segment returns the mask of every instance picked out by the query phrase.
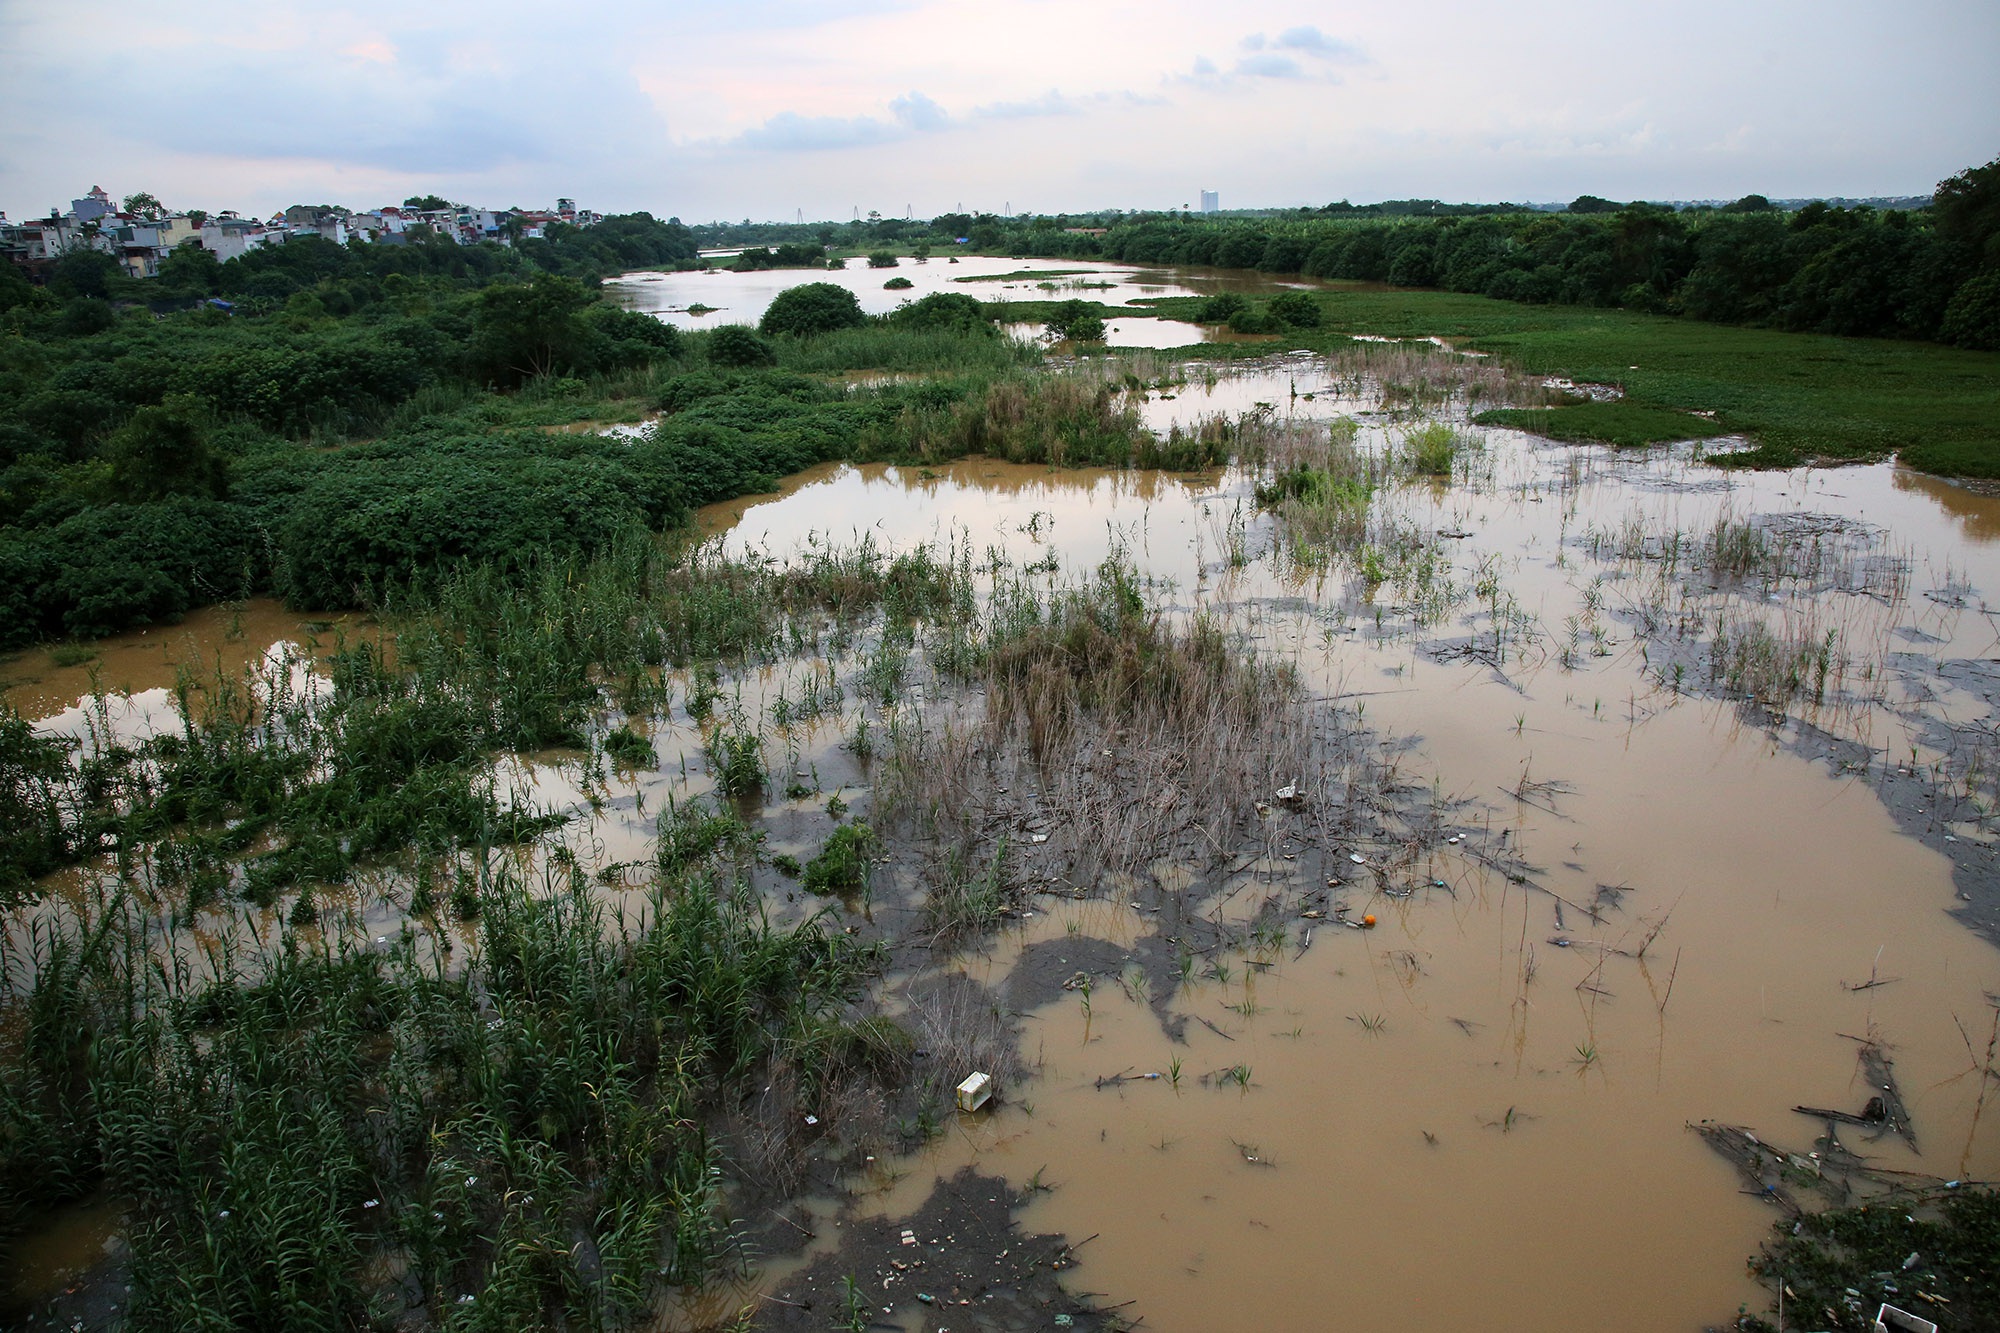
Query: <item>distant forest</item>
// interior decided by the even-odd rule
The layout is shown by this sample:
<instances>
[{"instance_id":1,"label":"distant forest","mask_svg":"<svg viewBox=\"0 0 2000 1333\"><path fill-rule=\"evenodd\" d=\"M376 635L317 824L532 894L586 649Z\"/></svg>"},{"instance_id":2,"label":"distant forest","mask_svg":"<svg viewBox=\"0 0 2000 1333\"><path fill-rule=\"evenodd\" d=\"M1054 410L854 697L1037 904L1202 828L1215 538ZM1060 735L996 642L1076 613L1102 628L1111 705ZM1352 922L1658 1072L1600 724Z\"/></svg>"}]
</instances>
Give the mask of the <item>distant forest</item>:
<instances>
[{"instance_id":1,"label":"distant forest","mask_svg":"<svg viewBox=\"0 0 2000 1333\"><path fill-rule=\"evenodd\" d=\"M1426 199L1328 206L1252 218L1182 212L1016 217L951 213L925 222L891 218L841 224L709 224L692 229L701 246L766 245L807 241L858 249L967 238L974 250L1018 256L1176 266L1209 266L1447 290L1528 303L1618 307L1718 322L1843 335L1917 338L1979 349L2000 349L2000 157L1941 182L1928 209L1892 209L1812 203L1788 212L1756 194L1722 207L1684 209L1582 196L1560 214L1509 204L1444 204Z\"/></svg>"}]
</instances>

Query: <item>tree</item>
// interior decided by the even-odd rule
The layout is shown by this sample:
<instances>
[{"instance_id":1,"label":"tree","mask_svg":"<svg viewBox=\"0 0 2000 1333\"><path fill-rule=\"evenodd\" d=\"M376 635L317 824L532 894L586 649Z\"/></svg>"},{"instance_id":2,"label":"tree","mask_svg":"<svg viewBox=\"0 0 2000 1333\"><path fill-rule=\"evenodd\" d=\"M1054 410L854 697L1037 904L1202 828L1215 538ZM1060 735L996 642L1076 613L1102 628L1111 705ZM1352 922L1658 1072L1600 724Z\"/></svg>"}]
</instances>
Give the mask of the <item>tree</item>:
<instances>
[{"instance_id":1,"label":"tree","mask_svg":"<svg viewBox=\"0 0 2000 1333\"><path fill-rule=\"evenodd\" d=\"M474 342L476 358L495 379L514 383L581 367L590 334L580 315L593 301L592 293L576 280L544 273L529 283L492 286L481 292L475 318Z\"/></svg>"},{"instance_id":2,"label":"tree","mask_svg":"<svg viewBox=\"0 0 2000 1333\"><path fill-rule=\"evenodd\" d=\"M123 501L156 501L175 494L223 498L227 488L227 465L209 446L197 401L190 395L171 395L159 406L141 406L106 442L112 465L112 479Z\"/></svg>"},{"instance_id":3,"label":"tree","mask_svg":"<svg viewBox=\"0 0 2000 1333\"><path fill-rule=\"evenodd\" d=\"M209 296L220 290L221 263L217 255L194 240L189 240L176 247L159 265L158 277L163 289L179 294L191 296Z\"/></svg>"},{"instance_id":4,"label":"tree","mask_svg":"<svg viewBox=\"0 0 2000 1333\"><path fill-rule=\"evenodd\" d=\"M121 275L120 265L114 257L88 244L78 243L68 248L54 266L49 282L50 289L60 295L105 299L110 295L112 285Z\"/></svg>"},{"instance_id":5,"label":"tree","mask_svg":"<svg viewBox=\"0 0 2000 1333\"><path fill-rule=\"evenodd\" d=\"M1939 183L1933 197L1933 211L1939 231L1950 237L1964 242L1988 259L2000 258L1993 250L2000 233L2000 157L1981 167L1969 168Z\"/></svg>"},{"instance_id":6,"label":"tree","mask_svg":"<svg viewBox=\"0 0 2000 1333\"><path fill-rule=\"evenodd\" d=\"M1567 211L1574 214L1614 213L1626 206L1598 196L1586 194L1578 197L1567 206Z\"/></svg>"},{"instance_id":7,"label":"tree","mask_svg":"<svg viewBox=\"0 0 2000 1333\"><path fill-rule=\"evenodd\" d=\"M892 253L887 251L873 251L867 257L868 266L872 268L883 268L896 267L899 259Z\"/></svg>"},{"instance_id":8,"label":"tree","mask_svg":"<svg viewBox=\"0 0 2000 1333\"><path fill-rule=\"evenodd\" d=\"M406 198L402 207L424 211L446 210L456 206L439 195L431 194Z\"/></svg>"},{"instance_id":9,"label":"tree","mask_svg":"<svg viewBox=\"0 0 2000 1333\"><path fill-rule=\"evenodd\" d=\"M1102 342L1105 336L1105 325L1092 303L1073 299L1057 305L1051 312L1045 326L1046 332L1052 339L1076 342Z\"/></svg>"},{"instance_id":10,"label":"tree","mask_svg":"<svg viewBox=\"0 0 2000 1333\"><path fill-rule=\"evenodd\" d=\"M1941 340L1968 348L2000 351L2000 268L1991 268L1963 283L1953 297L1943 316L1939 334Z\"/></svg>"},{"instance_id":11,"label":"tree","mask_svg":"<svg viewBox=\"0 0 2000 1333\"><path fill-rule=\"evenodd\" d=\"M801 336L821 333L840 328L861 326L865 318L855 294L843 286L826 282L816 282L791 288L779 294L767 309L760 324L761 331L768 335L787 334Z\"/></svg>"},{"instance_id":12,"label":"tree","mask_svg":"<svg viewBox=\"0 0 2000 1333\"><path fill-rule=\"evenodd\" d=\"M164 215L166 210L159 200L150 192L140 191L125 198L121 209L126 213L149 219L156 219Z\"/></svg>"},{"instance_id":13,"label":"tree","mask_svg":"<svg viewBox=\"0 0 2000 1333\"><path fill-rule=\"evenodd\" d=\"M1776 207L1768 198L1760 194L1749 194L1725 206L1722 211L1729 213L1757 213L1774 211Z\"/></svg>"}]
</instances>

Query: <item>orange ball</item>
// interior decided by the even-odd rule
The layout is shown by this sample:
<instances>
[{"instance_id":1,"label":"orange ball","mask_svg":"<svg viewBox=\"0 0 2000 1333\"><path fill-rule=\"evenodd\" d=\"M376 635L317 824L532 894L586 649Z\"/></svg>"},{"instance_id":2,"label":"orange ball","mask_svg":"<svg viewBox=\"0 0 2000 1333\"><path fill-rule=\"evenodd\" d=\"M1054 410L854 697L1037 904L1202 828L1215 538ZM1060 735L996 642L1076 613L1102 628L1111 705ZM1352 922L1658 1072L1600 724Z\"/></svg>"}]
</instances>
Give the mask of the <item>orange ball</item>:
<instances>
[{"instance_id":1,"label":"orange ball","mask_svg":"<svg viewBox=\"0 0 2000 1333\"><path fill-rule=\"evenodd\" d=\"M1362 921L1363 927L1373 929L1376 925L1376 917L1371 914L1364 916Z\"/></svg>"}]
</instances>

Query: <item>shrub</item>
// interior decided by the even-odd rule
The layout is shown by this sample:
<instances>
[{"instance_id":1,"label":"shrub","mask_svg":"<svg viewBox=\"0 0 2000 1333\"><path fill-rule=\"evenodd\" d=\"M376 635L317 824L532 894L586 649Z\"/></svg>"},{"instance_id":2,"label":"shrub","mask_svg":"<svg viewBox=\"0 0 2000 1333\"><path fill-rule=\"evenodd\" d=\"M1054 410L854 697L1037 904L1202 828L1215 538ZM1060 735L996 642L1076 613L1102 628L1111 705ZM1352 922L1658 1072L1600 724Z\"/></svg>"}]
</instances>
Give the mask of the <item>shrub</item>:
<instances>
[{"instance_id":1,"label":"shrub","mask_svg":"<svg viewBox=\"0 0 2000 1333\"><path fill-rule=\"evenodd\" d=\"M1068 323L1065 336L1072 342L1103 342L1106 337L1106 326L1100 317L1093 314L1075 318Z\"/></svg>"},{"instance_id":2,"label":"shrub","mask_svg":"<svg viewBox=\"0 0 2000 1333\"><path fill-rule=\"evenodd\" d=\"M723 325L710 334L707 349L709 363L717 366L741 368L776 365L776 350L746 325Z\"/></svg>"},{"instance_id":3,"label":"shrub","mask_svg":"<svg viewBox=\"0 0 2000 1333\"><path fill-rule=\"evenodd\" d=\"M869 268L889 268L898 266L898 259L893 253L885 251L878 251L869 253L867 260Z\"/></svg>"},{"instance_id":4,"label":"shrub","mask_svg":"<svg viewBox=\"0 0 2000 1333\"><path fill-rule=\"evenodd\" d=\"M1295 291L1283 294L1273 299L1267 307L1267 314L1274 321L1297 328L1318 328L1322 322L1322 311L1316 299L1308 293Z\"/></svg>"},{"instance_id":5,"label":"shrub","mask_svg":"<svg viewBox=\"0 0 2000 1333\"><path fill-rule=\"evenodd\" d=\"M888 317L892 323L909 328L995 331L983 305L977 298L959 292L937 292L926 296L899 308Z\"/></svg>"},{"instance_id":6,"label":"shrub","mask_svg":"<svg viewBox=\"0 0 2000 1333\"><path fill-rule=\"evenodd\" d=\"M1241 295L1234 293L1223 293L1208 298L1198 310L1195 320L1202 323L1227 323L1237 315L1248 310L1249 302Z\"/></svg>"},{"instance_id":7,"label":"shrub","mask_svg":"<svg viewBox=\"0 0 2000 1333\"><path fill-rule=\"evenodd\" d=\"M630 344L645 350L648 355L680 356L684 349L684 336L678 328L655 317L605 303L601 303L588 311L588 319L597 331L615 343Z\"/></svg>"},{"instance_id":8,"label":"shrub","mask_svg":"<svg viewBox=\"0 0 2000 1333\"><path fill-rule=\"evenodd\" d=\"M863 324L865 317L853 292L839 285L826 282L815 282L787 289L776 297L766 311L759 327L765 335L810 335Z\"/></svg>"},{"instance_id":9,"label":"shrub","mask_svg":"<svg viewBox=\"0 0 2000 1333\"><path fill-rule=\"evenodd\" d=\"M915 284L909 279L898 275L884 283L884 290L905 290L913 288Z\"/></svg>"}]
</instances>

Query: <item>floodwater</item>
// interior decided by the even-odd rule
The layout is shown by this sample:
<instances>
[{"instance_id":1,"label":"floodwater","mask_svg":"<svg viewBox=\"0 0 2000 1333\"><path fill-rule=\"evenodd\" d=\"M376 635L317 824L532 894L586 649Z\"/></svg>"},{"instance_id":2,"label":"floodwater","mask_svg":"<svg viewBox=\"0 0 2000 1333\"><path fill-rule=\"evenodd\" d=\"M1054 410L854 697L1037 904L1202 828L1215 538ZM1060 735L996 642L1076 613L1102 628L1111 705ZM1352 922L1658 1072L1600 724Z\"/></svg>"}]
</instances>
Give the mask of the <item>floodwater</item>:
<instances>
[{"instance_id":1,"label":"floodwater","mask_svg":"<svg viewBox=\"0 0 2000 1333\"><path fill-rule=\"evenodd\" d=\"M698 516L732 553L774 555L867 537L891 549L956 540L1058 579L1083 576L1116 552L1154 579L1172 615L1208 609L1299 668L1314 694L1409 742L1401 780L1442 803L1452 833L1413 894L1358 862L1329 887L1276 857L1247 868L1215 910L1240 923L1267 897L1284 906L1284 939L1199 959L1184 979L1109 975L1025 1013L1022 1051L1033 1071L990 1114L959 1118L926 1150L852 1182L870 1210L905 1212L967 1161L1037 1190L1023 1224L1082 1242L1071 1288L1099 1292L1156 1331L1325 1326L1694 1329L1765 1301L1742 1267L1776 1217L1686 1125L1716 1118L1803 1152L1822 1128L1794 1104L1861 1109L1857 1037L1889 1050L1923 1152L1851 1129L1843 1140L1884 1167L1978 1181L2000 1177L2000 1118L1981 1114L1983 1052L2000 986L2000 952L1949 914L1959 902L1942 836L1961 858L1993 855L1990 821L1968 819L1921 841L1899 828L1876 781L1899 764L1979 787L1953 737L1988 719L1994 684L1955 665L1991 659L2000 637L1983 597L2000 586L2000 502L1886 465L1745 475L1708 466L1688 445L1620 454L1490 430L1452 478L1393 481L1375 501L1380 522L1422 536L1436 563L1377 583L1298 561L1241 467L1186 474L1044 469L974 459L935 469L828 465ZM1700 654L1677 654L1667 623L1744 625L1750 620L1838 645L1822 697L1786 701L1789 717L1873 751L1859 772L1798 753L1796 725L1772 725L1707 689ZM1351 414L1363 447L1393 449L1411 424L1310 356L1198 368L1138 404L1157 428L1220 413L1305 423ZM1048 898L977 951L936 964L1000 987L1028 947L1136 953L1177 873L1163 865L1150 882L1078 903ZM97 646L102 682L170 710L171 661L254 662L303 630L276 606L255 605ZM705 785L694 728L659 725L660 768L610 777L600 815L565 834L591 867L645 858L651 811ZM1756 523L1776 541L1812 542L1811 576L1735 582L1667 570L1657 553L1726 519ZM843 791L865 812L864 776L840 756L838 718L801 731L794 768L815 790L766 805L775 851L810 852L827 792ZM8 664L9 700L53 728L80 717L88 670L37 658ZM519 762L517 782L555 805L585 806L572 766L548 755ZM789 663L742 682L751 715L809 666ZM690 290L740 283L738 319L756 282L801 280L785 274L674 276ZM1316 894L1380 922L1364 932L1317 914ZM1536 867L1524 884L1490 868L1497 848ZM1188 1019L1177 1043L1149 1000L1171 985L1164 1015ZM880 1326L934 1328L908 1303ZM972 265L929 261L941 282Z\"/></svg>"},{"instance_id":2,"label":"floodwater","mask_svg":"<svg viewBox=\"0 0 2000 1333\"><path fill-rule=\"evenodd\" d=\"M1860 1108L1857 1036L1889 1048L1924 1151L1846 1136L1882 1166L1960 1179L2000 1177L2000 1128L1979 1114L1981 1077L1960 1026L1983 1051L2000 985L2000 954L1947 913L1957 903L1948 860L1901 832L1872 784L1804 757L1726 700L1665 689L1616 606L1643 601L1646 568L1590 554L1590 529L1702 530L1722 514L1849 525L1908 585L1892 604L1848 590L1812 600L1871 683L1845 702L1801 711L1828 730L1932 762L1917 717L1983 718L1986 699L1938 677L1937 662L1990 655L1996 638L1978 590L2000 585L2000 503L1886 465L1739 476L1667 448L1623 456L1490 430L1470 475L1449 486L1413 480L1381 501L1446 541L1459 578L1494 570L1535 628L1500 664L1432 652L1479 634L1476 604L1428 627L1398 627L1394 588L1380 589L1384 623L1346 581L1289 570L1239 471L1183 476L1051 471L973 460L932 472L830 466L711 515L735 550L784 554L811 535L936 540L956 530L1027 563L1052 550L1075 572L1119 549L1171 587L1170 604L1221 610L1374 725L1414 740L1406 779L1455 801L1466 848L1509 844L1542 870L1529 890L1448 847L1429 870L1444 887L1392 898L1359 866L1335 899L1382 922L1363 932L1294 914L1284 947L1203 967L1170 1001L1187 1040L1170 1041L1134 964L1129 988L1100 975L1088 1007L1074 992L1027 1015L1024 1049L1036 1071L993 1115L961 1118L930 1150L868 1182L868 1211L905 1212L965 1163L1056 1189L1035 1195L1023 1225L1089 1241L1072 1285L1126 1301L1156 1330L1343 1325L1528 1329L1573 1325L1690 1330L1765 1300L1742 1266L1776 1217L1686 1125L1707 1118L1737 1123L1801 1152L1822 1129L1794 1104ZM1128 954L1150 930L1153 893L1050 906L956 966L998 988L1029 944L1104 940ZM1159 421L1216 408L1301 414L1353 404L1298 359L1150 398ZM1302 906L1313 889L1276 864L1256 888ZM1583 616L1595 624L1566 661L1559 644ZM1991 854L1982 820L1950 835ZM1221 1073L1247 1065L1247 1088Z\"/></svg>"},{"instance_id":3,"label":"floodwater","mask_svg":"<svg viewBox=\"0 0 2000 1333\"><path fill-rule=\"evenodd\" d=\"M139 630L78 646L38 647L0 661L0 691L15 710L47 731L83 738L93 722L110 724L117 734L130 740L177 724L174 688L184 673L202 679L275 663L288 652L374 637L373 619L349 614L313 618L288 609L275 599L259 598L194 610L178 623ZM101 690L100 707L91 698Z\"/></svg>"},{"instance_id":4,"label":"floodwater","mask_svg":"<svg viewBox=\"0 0 2000 1333\"><path fill-rule=\"evenodd\" d=\"M1194 270L1174 274L1113 265L969 255L955 257L938 255L923 261L905 259L895 269L871 269L857 259L841 270L784 269L739 273L723 269L671 273L633 272L606 283L606 290L622 304L688 330L728 323L757 324L773 299L784 290L810 282L831 282L853 291L867 314L887 314L902 304L938 292L960 292L988 302L1084 299L1122 308L1147 298L1212 294L1221 290L1280 291L1296 285L1263 279L1229 281ZM1239 338L1226 332L1184 322L1152 319L1140 306L1108 322L1113 345L1160 348ZM911 281L910 289L887 290L883 284L895 276ZM702 314L690 313L698 305L711 308Z\"/></svg>"}]
</instances>

